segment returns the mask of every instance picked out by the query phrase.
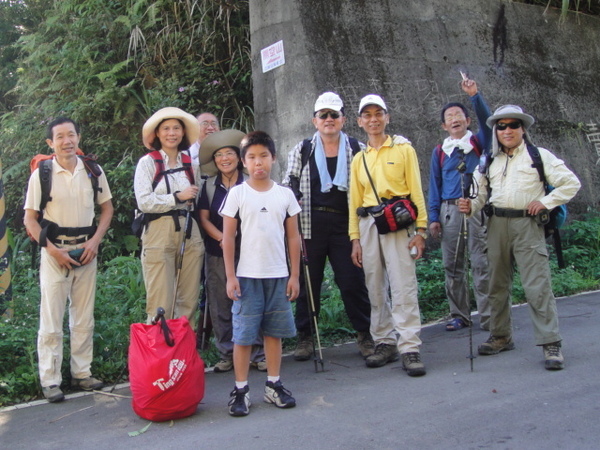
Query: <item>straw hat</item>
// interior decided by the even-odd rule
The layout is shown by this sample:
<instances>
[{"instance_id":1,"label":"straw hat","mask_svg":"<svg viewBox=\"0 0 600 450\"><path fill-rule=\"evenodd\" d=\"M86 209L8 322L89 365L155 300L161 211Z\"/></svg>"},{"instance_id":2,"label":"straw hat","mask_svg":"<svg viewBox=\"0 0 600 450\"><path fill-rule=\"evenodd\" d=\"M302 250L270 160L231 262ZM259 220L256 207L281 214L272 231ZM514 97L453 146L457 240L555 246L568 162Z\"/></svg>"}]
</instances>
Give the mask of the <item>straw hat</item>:
<instances>
[{"instance_id":1,"label":"straw hat","mask_svg":"<svg viewBox=\"0 0 600 450\"><path fill-rule=\"evenodd\" d=\"M145 123L142 130L143 144L147 148L153 151L152 144L156 137L155 131L158 125L163 121L169 119L179 119L185 124L185 133L190 145L198 140L200 133L200 127L196 118L192 115L176 107L167 107L159 110L152 115Z\"/></svg>"},{"instance_id":2,"label":"straw hat","mask_svg":"<svg viewBox=\"0 0 600 450\"><path fill-rule=\"evenodd\" d=\"M486 124L491 128L495 125L498 120L507 118L520 120L523 124L524 128L527 129L536 121L532 116L524 113L521 107L514 105L505 105L496 109L493 115L487 119Z\"/></svg>"},{"instance_id":3,"label":"straw hat","mask_svg":"<svg viewBox=\"0 0 600 450\"><path fill-rule=\"evenodd\" d=\"M209 134L202 142L199 151L199 162L201 169L202 175L215 176L218 172L213 156L215 152L223 148L230 147L238 151L238 158L240 155L240 145L245 134L238 130L229 129Z\"/></svg>"}]
</instances>

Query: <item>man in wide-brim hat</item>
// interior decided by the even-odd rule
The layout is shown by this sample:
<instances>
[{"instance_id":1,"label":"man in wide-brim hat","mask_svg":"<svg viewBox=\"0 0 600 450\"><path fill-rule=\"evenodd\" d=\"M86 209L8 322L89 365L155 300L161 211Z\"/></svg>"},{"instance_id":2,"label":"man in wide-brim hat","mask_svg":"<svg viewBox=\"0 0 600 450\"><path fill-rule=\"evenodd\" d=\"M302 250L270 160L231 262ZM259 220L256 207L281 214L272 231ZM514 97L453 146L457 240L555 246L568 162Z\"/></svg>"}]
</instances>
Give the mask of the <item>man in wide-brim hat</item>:
<instances>
[{"instance_id":1,"label":"man in wide-brim hat","mask_svg":"<svg viewBox=\"0 0 600 450\"><path fill-rule=\"evenodd\" d=\"M493 129L492 144L492 160L484 174L476 172L475 179L480 188L478 196L472 202L468 199L460 199L460 212L474 214L482 208L489 196L489 208L485 208L490 215L488 229L488 254L490 275L489 302L491 307L490 336L478 349L479 355L491 355L514 349L511 319L511 293L515 262L519 266L523 288L530 308L536 344L543 347L546 370L559 370L564 367L556 304L551 285L548 250L546 245L544 227L537 218L539 213L544 213L565 203L574 197L580 187L579 179L566 166L562 161L545 148L538 148L547 182L556 188L547 192L531 155L536 153L527 132L534 122L534 118L515 105L506 105L499 108L487 120L487 125Z\"/></svg>"},{"instance_id":2,"label":"man in wide-brim hat","mask_svg":"<svg viewBox=\"0 0 600 450\"><path fill-rule=\"evenodd\" d=\"M234 186L243 183L246 178L240 156L240 143L245 134L237 130L229 129L211 134L204 139L200 148L199 157L202 173L209 176L203 186L198 206L200 213L200 222L206 233L205 242L206 246L205 267L207 300L215 338L215 344L220 354L220 360L214 366L214 372L226 372L233 369L232 316L232 300L227 297L225 268L221 243L223 236L223 219L219 213L220 208L230 189ZM261 372L266 370L262 336L259 336L253 347L251 360Z\"/></svg>"}]
</instances>

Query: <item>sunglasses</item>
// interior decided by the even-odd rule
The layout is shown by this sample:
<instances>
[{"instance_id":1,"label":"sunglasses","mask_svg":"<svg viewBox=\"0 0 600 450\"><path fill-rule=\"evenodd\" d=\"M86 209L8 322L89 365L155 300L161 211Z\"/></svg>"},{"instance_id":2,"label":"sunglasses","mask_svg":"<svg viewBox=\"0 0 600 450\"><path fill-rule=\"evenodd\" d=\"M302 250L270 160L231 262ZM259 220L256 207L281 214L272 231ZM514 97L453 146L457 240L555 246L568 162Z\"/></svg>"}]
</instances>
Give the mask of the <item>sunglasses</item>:
<instances>
[{"instance_id":1,"label":"sunglasses","mask_svg":"<svg viewBox=\"0 0 600 450\"><path fill-rule=\"evenodd\" d=\"M318 112L314 115L318 118L324 120L330 117L333 119L338 119L342 115L338 112L334 111L326 111L324 112Z\"/></svg>"},{"instance_id":2,"label":"sunglasses","mask_svg":"<svg viewBox=\"0 0 600 450\"><path fill-rule=\"evenodd\" d=\"M502 131L507 129L508 128L515 130L522 127L522 123L518 121L517 122L503 123L497 123L496 126L497 130L498 130Z\"/></svg>"}]
</instances>

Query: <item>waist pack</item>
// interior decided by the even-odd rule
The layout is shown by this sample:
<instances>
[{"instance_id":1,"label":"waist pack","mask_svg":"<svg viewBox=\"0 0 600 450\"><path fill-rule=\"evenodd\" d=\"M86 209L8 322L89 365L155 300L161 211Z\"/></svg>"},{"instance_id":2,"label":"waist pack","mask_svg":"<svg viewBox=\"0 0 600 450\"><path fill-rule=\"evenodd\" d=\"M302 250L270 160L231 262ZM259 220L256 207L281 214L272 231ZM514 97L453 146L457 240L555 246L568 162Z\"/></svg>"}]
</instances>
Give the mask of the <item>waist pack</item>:
<instances>
[{"instance_id":1,"label":"waist pack","mask_svg":"<svg viewBox=\"0 0 600 450\"><path fill-rule=\"evenodd\" d=\"M385 234L407 228L416 221L418 214L418 208L409 198L395 198L390 200L382 199L382 203L369 209L369 214L373 217L379 234Z\"/></svg>"},{"instance_id":2,"label":"waist pack","mask_svg":"<svg viewBox=\"0 0 600 450\"><path fill-rule=\"evenodd\" d=\"M163 315L157 325L149 325L137 323L131 325L130 332L129 361L130 386L132 394L132 406L135 413L145 419L158 422L183 418L193 414L204 395L204 363L196 351L196 337L186 317L166 321Z\"/></svg>"}]
</instances>

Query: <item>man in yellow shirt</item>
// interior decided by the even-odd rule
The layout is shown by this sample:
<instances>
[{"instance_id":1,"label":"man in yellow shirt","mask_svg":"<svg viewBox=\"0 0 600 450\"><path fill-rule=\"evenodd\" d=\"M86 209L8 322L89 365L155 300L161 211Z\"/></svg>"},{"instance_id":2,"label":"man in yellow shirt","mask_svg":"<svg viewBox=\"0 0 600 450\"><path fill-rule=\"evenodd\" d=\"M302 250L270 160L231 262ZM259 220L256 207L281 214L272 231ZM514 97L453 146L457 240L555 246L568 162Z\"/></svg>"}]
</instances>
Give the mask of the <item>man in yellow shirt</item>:
<instances>
[{"instance_id":1,"label":"man in yellow shirt","mask_svg":"<svg viewBox=\"0 0 600 450\"><path fill-rule=\"evenodd\" d=\"M371 333L376 345L375 353L366 359L367 367L380 367L399 358L400 353L403 365L409 376L422 376L427 372L420 358L420 333L421 325L417 294L418 290L414 260L422 256L425 246L427 217L416 152L408 140L400 136L389 137L384 131L390 119L384 99L377 95L368 95L360 101L358 124L368 135L368 148L354 157L351 168L349 232L352 243L352 259L354 264L364 269L371 306ZM417 222L407 228L386 234L379 234L369 209L379 204L378 198L409 197L418 209ZM376 195L369 179L369 173L377 190Z\"/></svg>"}]
</instances>

